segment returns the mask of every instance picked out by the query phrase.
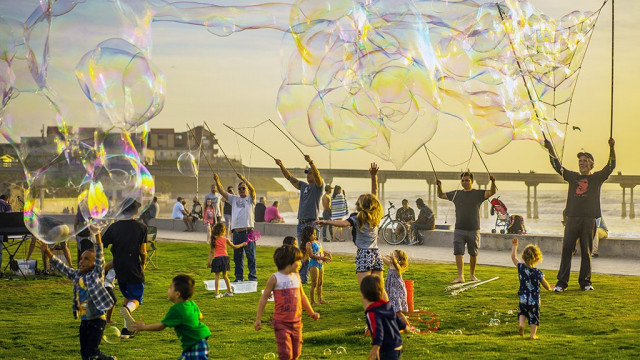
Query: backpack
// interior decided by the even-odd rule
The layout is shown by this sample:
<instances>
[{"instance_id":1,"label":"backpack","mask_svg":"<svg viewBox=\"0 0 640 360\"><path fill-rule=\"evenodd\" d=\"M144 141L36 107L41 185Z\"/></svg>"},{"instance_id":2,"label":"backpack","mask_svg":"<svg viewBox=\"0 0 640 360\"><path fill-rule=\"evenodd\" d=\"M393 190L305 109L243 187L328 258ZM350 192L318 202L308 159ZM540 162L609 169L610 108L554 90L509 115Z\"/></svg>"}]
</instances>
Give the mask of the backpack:
<instances>
[{"instance_id":1,"label":"backpack","mask_svg":"<svg viewBox=\"0 0 640 360\"><path fill-rule=\"evenodd\" d=\"M522 216L518 215L512 215L509 219L507 230L508 235L509 234L521 234L526 233L526 229L524 224L524 220Z\"/></svg>"}]
</instances>

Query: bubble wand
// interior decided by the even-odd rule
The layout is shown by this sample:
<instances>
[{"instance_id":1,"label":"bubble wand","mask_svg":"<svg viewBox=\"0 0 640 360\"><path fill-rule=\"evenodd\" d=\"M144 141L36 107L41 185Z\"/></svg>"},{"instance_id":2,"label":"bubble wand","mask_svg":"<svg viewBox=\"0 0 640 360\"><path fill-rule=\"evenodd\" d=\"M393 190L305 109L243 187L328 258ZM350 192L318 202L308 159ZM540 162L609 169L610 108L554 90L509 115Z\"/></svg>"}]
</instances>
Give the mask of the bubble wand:
<instances>
[{"instance_id":1,"label":"bubble wand","mask_svg":"<svg viewBox=\"0 0 640 360\"><path fill-rule=\"evenodd\" d=\"M615 7L614 0L612 0L612 14L611 23L612 27L611 42L611 88L610 93L611 91L610 108L610 138L612 138L613 127L614 95L614 44L615 24L614 20L615 16Z\"/></svg>"},{"instance_id":2,"label":"bubble wand","mask_svg":"<svg viewBox=\"0 0 640 360\"><path fill-rule=\"evenodd\" d=\"M187 124L187 127L194 139L194 141L196 141L197 146L201 149L201 143L199 143L195 134L191 127ZM200 150L201 153L204 157L212 173L214 172L213 168L206 154L206 152L203 152Z\"/></svg>"},{"instance_id":3,"label":"bubble wand","mask_svg":"<svg viewBox=\"0 0 640 360\"><path fill-rule=\"evenodd\" d=\"M467 290L475 288L483 284L499 279L499 277L495 277L484 281L478 282L465 287L462 287L451 292L452 297L453 296L458 295L458 294Z\"/></svg>"},{"instance_id":4,"label":"bubble wand","mask_svg":"<svg viewBox=\"0 0 640 360\"><path fill-rule=\"evenodd\" d=\"M236 130L225 124L222 124L226 127L244 139L256 147L270 157L275 160L275 157L274 157L265 150L247 138L238 132Z\"/></svg>"},{"instance_id":5,"label":"bubble wand","mask_svg":"<svg viewBox=\"0 0 640 360\"><path fill-rule=\"evenodd\" d=\"M306 155L291 138L281 129L270 119L267 120L272 123L289 141L298 149L303 156Z\"/></svg>"},{"instance_id":6,"label":"bubble wand","mask_svg":"<svg viewBox=\"0 0 640 360\"><path fill-rule=\"evenodd\" d=\"M218 146L222 152L229 164L234 171L234 172L238 174L238 172L233 165L223 149L219 142L218 141ZM205 125L210 133L213 134L213 133L210 128L206 122L204 122Z\"/></svg>"},{"instance_id":7,"label":"bubble wand","mask_svg":"<svg viewBox=\"0 0 640 360\"><path fill-rule=\"evenodd\" d=\"M492 175L489 170L488 168L475 143L475 141L472 141L474 147L487 172L490 178ZM498 190L498 188L496 185L496 190Z\"/></svg>"}]
</instances>

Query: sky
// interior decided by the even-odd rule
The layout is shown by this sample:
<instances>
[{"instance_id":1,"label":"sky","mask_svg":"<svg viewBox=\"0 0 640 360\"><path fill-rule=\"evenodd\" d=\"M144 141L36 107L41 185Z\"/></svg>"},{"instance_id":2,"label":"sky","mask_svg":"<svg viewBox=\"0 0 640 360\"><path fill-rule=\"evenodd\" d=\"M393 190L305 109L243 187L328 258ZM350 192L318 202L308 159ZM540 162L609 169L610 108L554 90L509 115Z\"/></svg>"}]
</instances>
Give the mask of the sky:
<instances>
[{"instance_id":1,"label":"sky","mask_svg":"<svg viewBox=\"0 0 640 360\"><path fill-rule=\"evenodd\" d=\"M230 132L223 124L237 128L252 127L268 119L279 122L276 106L276 97L283 75L283 32L268 29L248 30L223 37L216 36L197 26L156 21L152 24L153 40L151 55L152 62L166 75L166 99L163 111L148 124L153 128L174 128L178 131L186 131L186 124L200 124L205 120L214 129L222 146L228 154L252 166L274 166L273 160ZM575 93L570 122L582 130L568 130L565 151L568 169L577 169L577 159L572 155L584 149L594 155L597 167L602 165L608 154L611 54L611 1L602 12L586 56ZM640 1L618 1L616 5L615 54L615 89L613 135L617 143L618 170L625 174L640 174L640 162L635 159L635 144L640 133L640 123L634 118L640 111L640 70L637 65L638 54L637 20L640 16ZM54 22L52 33L59 32L67 35L51 38L52 61L72 70L74 64L63 56L69 49L76 53L83 53L91 48L89 39L98 38L117 33L108 9L111 3L91 1L91 5L81 4L74 11L86 11L83 22ZM471 141L465 126L457 119L442 117L435 136L427 145L436 156L433 160L436 171L457 171L466 167L466 161L472 152ZM537 143L530 141L514 141L496 154L482 156L490 172L552 172L546 153ZM367 168L370 162L376 161L382 169L395 169L394 165L361 150L331 152L321 147L303 147L303 151L311 156L320 167L347 168ZM301 167L305 165L302 155L269 123L254 129L240 130L246 135L290 167ZM602 4L602 0L531 0L535 6L555 18L575 10L596 10ZM75 113L90 113L92 108L83 97L75 80L59 79L51 72L51 82L60 81L59 95L68 99L65 106ZM9 14L24 20L35 1L21 2L19 6L12 0L1 0L0 14ZM403 170L430 170L425 151L419 151L403 166ZM260 4L256 1L207 1L203 2L222 6ZM469 167L473 172L485 172L484 166L477 154L473 154ZM75 116L69 122L83 124L83 116ZM24 132L34 131L33 124L24 123ZM392 185L391 190L404 188L405 183Z\"/></svg>"}]
</instances>

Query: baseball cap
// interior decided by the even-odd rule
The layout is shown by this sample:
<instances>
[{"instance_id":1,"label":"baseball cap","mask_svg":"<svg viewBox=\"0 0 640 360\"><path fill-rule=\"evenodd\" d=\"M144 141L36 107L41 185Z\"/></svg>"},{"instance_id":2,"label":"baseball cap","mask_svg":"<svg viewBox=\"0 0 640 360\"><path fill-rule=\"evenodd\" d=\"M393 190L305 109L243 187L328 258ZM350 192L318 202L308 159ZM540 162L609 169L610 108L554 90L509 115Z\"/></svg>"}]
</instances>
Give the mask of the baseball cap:
<instances>
[{"instance_id":1,"label":"baseball cap","mask_svg":"<svg viewBox=\"0 0 640 360\"><path fill-rule=\"evenodd\" d=\"M594 158L592 154L587 152L579 152L577 155L578 158L582 157L580 156L584 156L586 157L592 161L594 161Z\"/></svg>"}]
</instances>

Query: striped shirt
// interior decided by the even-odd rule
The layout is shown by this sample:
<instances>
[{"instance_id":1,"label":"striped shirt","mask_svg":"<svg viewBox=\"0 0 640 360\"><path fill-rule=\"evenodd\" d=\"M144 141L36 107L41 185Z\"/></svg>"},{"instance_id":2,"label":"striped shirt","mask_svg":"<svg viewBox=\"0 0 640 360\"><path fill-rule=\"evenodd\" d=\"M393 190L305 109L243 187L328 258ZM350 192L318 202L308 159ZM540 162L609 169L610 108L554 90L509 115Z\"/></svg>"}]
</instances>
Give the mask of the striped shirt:
<instances>
[{"instance_id":1,"label":"striped shirt","mask_svg":"<svg viewBox=\"0 0 640 360\"><path fill-rule=\"evenodd\" d=\"M343 194L339 193L331 201L331 219L334 220L338 219L342 219L346 217L348 213L348 209L347 202Z\"/></svg>"}]
</instances>

